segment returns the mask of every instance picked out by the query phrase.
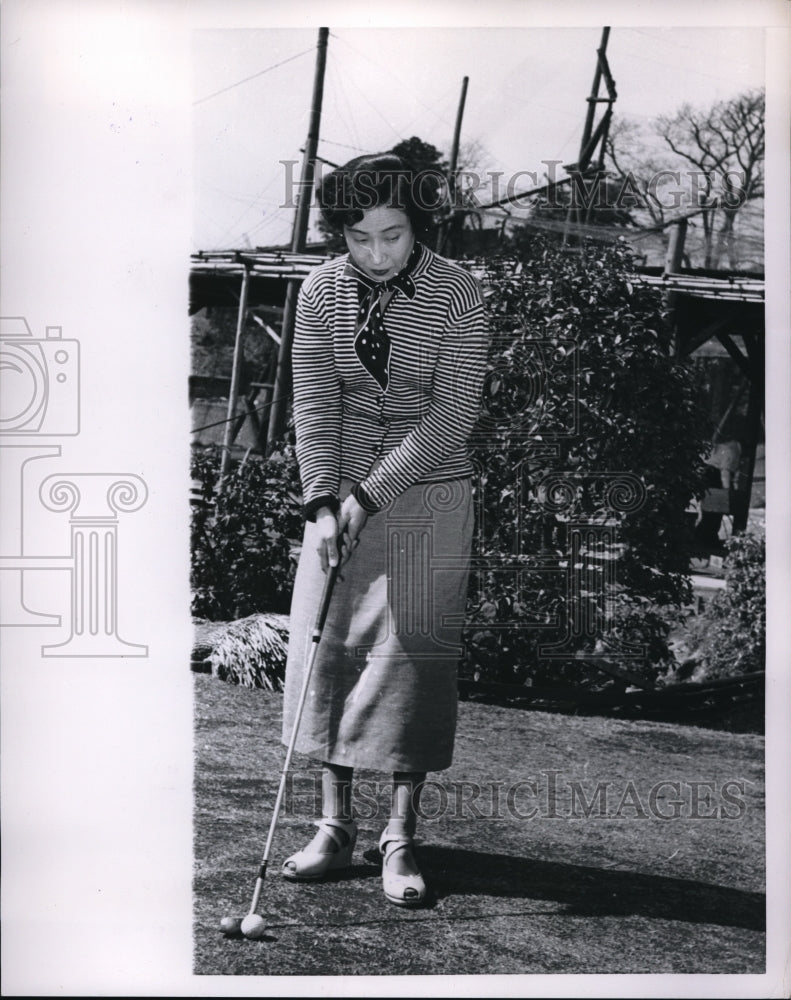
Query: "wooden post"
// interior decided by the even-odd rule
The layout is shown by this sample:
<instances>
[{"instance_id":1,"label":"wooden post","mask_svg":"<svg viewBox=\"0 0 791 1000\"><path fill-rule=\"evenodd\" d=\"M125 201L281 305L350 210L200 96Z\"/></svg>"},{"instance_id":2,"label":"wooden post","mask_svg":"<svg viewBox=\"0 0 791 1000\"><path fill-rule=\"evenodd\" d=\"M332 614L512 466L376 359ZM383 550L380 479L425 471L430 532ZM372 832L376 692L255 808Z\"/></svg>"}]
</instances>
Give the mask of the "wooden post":
<instances>
[{"instance_id":1,"label":"wooden post","mask_svg":"<svg viewBox=\"0 0 791 1000\"><path fill-rule=\"evenodd\" d=\"M243 355L243 335L246 318L250 268L245 262L238 310L232 369L232 373L222 450L219 488L222 492L224 480L227 474L230 462L232 444L235 438L236 410L238 401Z\"/></svg>"},{"instance_id":2,"label":"wooden post","mask_svg":"<svg viewBox=\"0 0 791 1000\"><path fill-rule=\"evenodd\" d=\"M462 88L457 113L450 157L449 174L452 184L456 174L460 139L461 127L466 99L469 77L465 76L462 82Z\"/></svg>"},{"instance_id":3,"label":"wooden post","mask_svg":"<svg viewBox=\"0 0 791 1000\"><path fill-rule=\"evenodd\" d=\"M591 137L596 104L598 100L599 89L603 70L602 59L606 51L610 31L610 27L603 27L600 45L597 51L597 62L592 85L591 94L588 100L588 108L580 148L580 161L577 166L582 170L587 166L587 162L583 162L585 151Z\"/></svg>"},{"instance_id":4,"label":"wooden post","mask_svg":"<svg viewBox=\"0 0 791 1000\"><path fill-rule=\"evenodd\" d=\"M590 95L588 99L588 107L580 147L578 161L575 167L583 178L594 148L590 143L593 129L593 123L600 85L603 72L604 59L610 31L610 27L603 27L600 45L597 51L597 61ZM563 243L564 248L569 242L571 222L574 215L579 222L583 217L582 213L573 206L574 188L572 183L571 188L572 203L568 208L564 230Z\"/></svg>"},{"instance_id":5,"label":"wooden post","mask_svg":"<svg viewBox=\"0 0 791 1000\"><path fill-rule=\"evenodd\" d=\"M321 27L319 33L310 120L303 162L293 230L291 250L295 253L304 252L307 233L320 125L327 46L329 28ZM291 355L299 281L289 280L287 285L277 369L274 385L267 440L267 450L271 452L275 442L282 436L285 427L288 398L291 386Z\"/></svg>"},{"instance_id":6,"label":"wooden post","mask_svg":"<svg viewBox=\"0 0 791 1000\"><path fill-rule=\"evenodd\" d=\"M456 178L457 167L461 128L469 78L465 76L462 82L462 89L456 118L448 171L448 190L450 202L447 219L440 225L437 240L437 252L442 251L446 236L450 238L455 212ZM449 238L449 254L453 253L452 243Z\"/></svg>"},{"instance_id":7,"label":"wooden post","mask_svg":"<svg viewBox=\"0 0 791 1000\"><path fill-rule=\"evenodd\" d=\"M760 434L761 420L764 405L765 383L765 358L763 337L744 330L743 334L750 364L748 409L747 416L747 470L744 487L740 484L738 492L741 501L734 512L733 533L740 533L746 529L748 521L758 438Z\"/></svg>"},{"instance_id":8,"label":"wooden post","mask_svg":"<svg viewBox=\"0 0 791 1000\"><path fill-rule=\"evenodd\" d=\"M664 270L664 274L674 274L680 272L688 223L686 218L682 218L675 222L670 228L668 246L665 259Z\"/></svg>"},{"instance_id":9,"label":"wooden post","mask_svg":"<svg viewBox=\"0 0 791 1000\"><path fill-rule=\"evenodd\" d=\"M668 246L665 259L664 270L665 275L675 274L680 272L688 223L686 218L681 218L670 227ZM664 303L670 314L670 322L673 327L674 349L677 357L681 357L684 352L684 346L681 341L675 316L675 308L677 301L677 292L665 292Z\"/></svg>"}]
</instances>

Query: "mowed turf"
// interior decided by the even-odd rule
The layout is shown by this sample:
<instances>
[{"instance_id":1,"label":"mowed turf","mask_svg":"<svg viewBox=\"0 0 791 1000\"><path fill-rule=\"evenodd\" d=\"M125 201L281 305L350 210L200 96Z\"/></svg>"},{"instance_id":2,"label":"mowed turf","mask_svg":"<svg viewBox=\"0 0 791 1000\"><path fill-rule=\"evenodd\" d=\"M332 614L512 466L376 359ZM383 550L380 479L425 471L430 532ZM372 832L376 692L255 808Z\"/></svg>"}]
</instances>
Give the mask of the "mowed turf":
<instances>
[{"instance_id":1,"label":"mowed turf","mask_svg":"<svg viewBox=\"0 0 791 1000\"><path fill-rule=\"evenodd\" d=\"M761 736L662 723L560 715L461 702L453 768L428 778L416 851L433 896L430 907L408 912L384 901L375 844L386 821L388 775L362 771L355 802L360 831L353 867L322 884L292 884L278 874L284 859L311 839L319 763L295 756L289 797L278 827L259 909L267 924L264 940L226 939L218 929L222 916L244 916L249 908L285 754L280 738L282 695L238 687L199 673L195 678L195 780L194 973L201 975L354 975L570 973L760 973L765 971L764 742Z\"/></svg>"}]
</instances>

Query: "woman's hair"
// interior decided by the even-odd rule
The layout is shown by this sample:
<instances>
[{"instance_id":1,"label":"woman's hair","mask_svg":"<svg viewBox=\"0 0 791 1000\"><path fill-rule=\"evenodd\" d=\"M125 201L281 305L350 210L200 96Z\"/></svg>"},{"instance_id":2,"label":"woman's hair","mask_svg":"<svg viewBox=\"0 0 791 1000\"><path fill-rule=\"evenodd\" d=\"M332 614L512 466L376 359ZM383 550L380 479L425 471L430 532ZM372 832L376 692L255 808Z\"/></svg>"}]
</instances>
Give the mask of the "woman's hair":
<instances>
[{"instance_id":1,"label":"woman's hair","mask_svg":"<svg viewBox=\"0 0 791 1000\"><path fill-rule=\"evenodd\" d=\"M435 188L438 175L431 174L427 177L417 175L405 161L390 152L358 157L339 167L323 178L317 192L320 210L327 224L338 232L361 221L365 210L381 206L397 208L406 213L416 234L422 234L432 223L432 208L421 195L423 190L432 190L426 182L432 180Z\"/></svg>"}]
</instances>

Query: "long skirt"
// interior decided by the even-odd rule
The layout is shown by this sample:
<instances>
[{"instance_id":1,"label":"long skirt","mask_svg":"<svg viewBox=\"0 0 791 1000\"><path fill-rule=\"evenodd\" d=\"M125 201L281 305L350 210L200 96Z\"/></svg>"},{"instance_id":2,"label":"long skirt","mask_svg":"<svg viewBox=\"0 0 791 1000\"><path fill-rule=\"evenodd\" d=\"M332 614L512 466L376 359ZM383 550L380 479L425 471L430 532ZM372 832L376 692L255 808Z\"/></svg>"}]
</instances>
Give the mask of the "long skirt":
<instances>
[{"instance_id":1,"label":"long skirt","mask_svg":"<svg viewBox=\"0 0 791 1000\"><path fill-rule=\"evenodd\" d=\"M315 759L329 763L376 770L420 772L442 770L451 765L457 713L457 673L466 600L473 521L470 480L466 479L412 486L385 509L369 517L353 555L341 569L315 659L295 749ZM317 525L307 522L293 591L283 717L283 743L290 741L324 580L317 551ZM351 483L343 481L340 497L347 495Z\"/></svg>"}]
</instances>

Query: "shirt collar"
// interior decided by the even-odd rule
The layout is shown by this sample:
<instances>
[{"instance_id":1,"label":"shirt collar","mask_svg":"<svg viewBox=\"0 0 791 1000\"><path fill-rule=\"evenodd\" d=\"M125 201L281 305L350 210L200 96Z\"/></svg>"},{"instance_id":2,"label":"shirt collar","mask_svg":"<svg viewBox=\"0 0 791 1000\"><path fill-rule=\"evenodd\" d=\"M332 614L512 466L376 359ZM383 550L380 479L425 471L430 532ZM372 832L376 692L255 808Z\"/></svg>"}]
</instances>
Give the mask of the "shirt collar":
<instances>
[{"instance_id":1,"label":"shirt collar","mask_svg":"<svg viewBox=\"0 0 791 1000\"><path fill-rule=\"evenodd\" d=\"M424 244L416 240L407 262L400 272L387 282L376 282L369 278L354 265L349 254L343 272L345 276L350 277L371 288L382 285L386 289L400 287L411 300L417 292L412 282L425 272L429 264L432 253ZM404 281L408 277L413 281Z\"/></svg>"}]
</instances>

